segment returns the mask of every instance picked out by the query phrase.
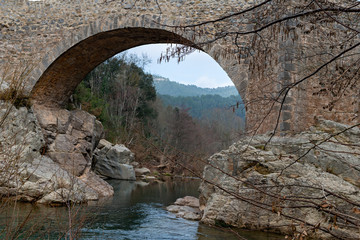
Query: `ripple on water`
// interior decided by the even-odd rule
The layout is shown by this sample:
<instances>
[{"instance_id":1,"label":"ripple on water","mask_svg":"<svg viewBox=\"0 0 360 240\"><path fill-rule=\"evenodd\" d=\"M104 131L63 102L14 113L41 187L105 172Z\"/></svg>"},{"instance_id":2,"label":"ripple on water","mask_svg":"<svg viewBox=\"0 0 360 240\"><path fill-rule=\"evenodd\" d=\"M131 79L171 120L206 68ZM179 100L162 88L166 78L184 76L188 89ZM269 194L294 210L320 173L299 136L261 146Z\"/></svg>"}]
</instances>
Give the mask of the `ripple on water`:
<instances>
[{"instance_id":1,"label":"ripple on water","mask_svg":"<svg viewBox=\"0 0 360 240\"><path fill-rule=\"evenodd\" d=\"M141 223L135 228L128 229L127 224L123 225L117 222L107 222L105 228L100 226L83 229L83 239L101 239L142 239L167 239L171 240L180 239L197 239L198 222L185 220L185 219L178 218L173 214L166 211L161 204L143 204L135 204L132 208L136 209L137 213L141 212L143 216Z\"/></svg>"}]
</instances>

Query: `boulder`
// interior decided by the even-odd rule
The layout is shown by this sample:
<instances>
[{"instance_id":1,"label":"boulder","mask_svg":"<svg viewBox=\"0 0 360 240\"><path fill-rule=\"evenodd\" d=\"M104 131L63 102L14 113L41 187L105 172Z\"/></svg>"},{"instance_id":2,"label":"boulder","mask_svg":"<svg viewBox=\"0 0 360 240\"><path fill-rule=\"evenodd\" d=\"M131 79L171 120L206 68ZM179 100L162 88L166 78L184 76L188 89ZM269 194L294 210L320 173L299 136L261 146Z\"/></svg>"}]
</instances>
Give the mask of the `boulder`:
<instances>
[{"instance_id":1,"label":"boulder","mask_svg":"<svg viewBox=\"0 0 360 240\"><path fill-rule=\"evenodd\" d=\"M98 192L99 197L106 197L113 196L114 192L113 187L93 172L91 171L88 172L80 177L79 179L83 182L88 186L93 189L97 194Z\"/></svg>"},{"instance_id":2,"label":"boulder","mask_svg":"<svg viewBox=\"0 0 360 240\"><path fill-rule=\"evenodd\" d=\"M321 121L309 131L287 137L274 137L269 143L269 136L264 135L245 138L211 157L204 169L203 176L205 180L200 187L200 209L205 209L201 221L205 223L215 225L220 222L231 226L256 230L261 230L265 229L299 238L307 236L317 239L355 239L359 237L360 220L357 211L360 201L359 170L356 166L360 165L358 138L359 131L355 128L352 134L335 134L344 130L344 126L330 121Z\"/></svg>"},{"instance_id":3,"label":"boulder","mask_svg":"<svg viewBox=\"0 0 360 240\"><path fill-rule=\"evenodd\" d=\"M178 198L175 203L176 205L187 206L195 208L199 208L200 207L199 203L199 199L195 197L191 196L186 196L183 198Z\"/></svg>"},{"instance_id":4,"label":"boulder","mask_svg":"<svg viewBox=\"0 0 360 240\"><path fill-rule=\"evenodd\" d=\"M98 148L94 152L94 159L93 168L95 172L105 178L109 178L125 180L136 180L135 176L135 172L133 166L129 164L134 160L134 154L127 148L124 145L120 144L113 145L109 142L102 138L99 143Z\"/></svg>"},{"instance_id":5,"label":"boulder","mask_svg":"<svg viewBox=\"0 0 360 240\"><path fill-rule=\"evenodd\" d=\"M179 217L190 220L200 220L201 218L201 213L199 207L199 199L196 198L191 196L185 196L187 197L177 199L174 204L167 207L167 211L175 213L177 217Z\"/></svg>"},{"instance_id":6,"label":"boulder","mask_svg":"<svg viewBox=\"0 0 360 240\"><path fill-rule=\"evenodd\" d=\"M122 164L130 164L131 160L132 162L134 158L134 154L127 148L124 145L120 144L116 144L110 148L105 157L111 161L115 161L118 162Z\"/></svg>"},{"instance_id":7,"label":"boulder","mask_svg":"<svg viewBox=\"0 0 360 240\"><path fill-rule=\"evenodd\" d=\"M152 172L147 168L135 168L135 172L136 176L140 176L149 174Z\"/></svg>"},{"instance_id":8,"label":"boulder","mask_svg":"<svg viewBox=\"0 0 360 240\"><path fill-rule=\"evenodd\" d=\"M115 162L109 161L105 161L107 160L105 157L104 161L98 161L96 165L94 170L96 174L101 175L102 177L114 179L135 181L136 180L135 173L133 166L126 164L120 164Z\"/></svg>"}]
</instances>

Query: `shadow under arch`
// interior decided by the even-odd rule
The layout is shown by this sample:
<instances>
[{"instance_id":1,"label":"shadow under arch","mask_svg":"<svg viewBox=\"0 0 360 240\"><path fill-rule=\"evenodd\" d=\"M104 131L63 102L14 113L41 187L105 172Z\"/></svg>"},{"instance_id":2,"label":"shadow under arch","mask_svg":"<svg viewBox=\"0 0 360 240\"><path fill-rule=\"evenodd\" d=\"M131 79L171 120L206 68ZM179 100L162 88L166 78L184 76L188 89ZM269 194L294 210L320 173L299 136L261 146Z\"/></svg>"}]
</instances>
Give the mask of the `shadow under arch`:
<instances>
[{"instance_id":1,"label":"shadow under arch","mask_svg":"<svg viewBox=\"0 0 360 240\"><path fill-rule=\"evenodd\" d=\"M136 27L134 28L124 28L98 33L83 40L73 46L67 50L52 62L49 67L45 70L30 92L30 97L35 104L45 105L51 107L56 107L63 106L67 101L77 86L91 70L104 61L118 53L134 47L147 44L164 43L168 43L181 44L196 47L193 42L177 34L166 30L149 28Z\"/></svg>"}]
</instances>

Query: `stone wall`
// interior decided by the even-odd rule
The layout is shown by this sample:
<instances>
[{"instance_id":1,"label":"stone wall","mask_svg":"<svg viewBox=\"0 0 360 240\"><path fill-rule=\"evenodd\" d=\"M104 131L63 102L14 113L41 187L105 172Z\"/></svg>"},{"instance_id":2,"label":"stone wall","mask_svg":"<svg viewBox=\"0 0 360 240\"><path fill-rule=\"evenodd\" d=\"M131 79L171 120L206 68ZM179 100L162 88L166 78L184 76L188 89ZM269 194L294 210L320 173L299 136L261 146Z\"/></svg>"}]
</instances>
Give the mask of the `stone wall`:
<instances>
[{"instance_id":1,"label":"stone wall","mask_svg":"<svg viewBox=\"0 0 360 240\"><path fill-rule=\"evenodd\" d=\"M100 63L115 54L135 46L152 43L180 43L197 47L196 43L212 39L213 33L222 29L230 30L242 28L251 29L257 24L258 19L249 19L245 17L231 18L222 26L210 25L200 37L190 28L183 31L166 25L181 25L195 23L220 17L253 6L260 1L229 0L215 1L211 0L197 1L170 0L150 1L69 0L64 1L46 0L31 1L27 0L1 0L0 5L0 75L3 81L15 69L30 67L31 72L26 78L25 93L38 103L52 106L64 104L74 89L87 73ZM311 24L299 20L282 24L261 33L264 38L272 49L251 53L241 50L248 49L254 42L255 36L242 37L238 40L241 48L236 48L231 41L204 45L202 49L217 61L233 81L243 99L247 104L247 128L259 132L265 132L273 129L278 118L279 104L273 105L273 97L286 85L300 79L310 71L302 66L306 63L298 56L304 57L319 45L326 45L331 40L335 46L339 35L347 33L340 28L335 30L341 33L328 40L326 23L316 31L311 31ZM283 132L297 132L305 129L314 122L313 116L322 116L349 124L358 121L357 112L359 107L357 91L350 91L344 101L336 106L331 111L326 107L333 97L313 94L319 90L319 77L308 81L290 92L279 119L279 129ZM271 12L273 6L267 5L264 9ZM288 1L286 7L299 2ZM230 46L231 50L224 56L223 52ZM317 37L323 32L327 33L321 38ZM310 65L322 62L313 60ZM336 53L336 48L328 51ZM309 30L302 26L309 26ZM266 14L265 11L257 14Z\"/></svg>"}]
</instances>

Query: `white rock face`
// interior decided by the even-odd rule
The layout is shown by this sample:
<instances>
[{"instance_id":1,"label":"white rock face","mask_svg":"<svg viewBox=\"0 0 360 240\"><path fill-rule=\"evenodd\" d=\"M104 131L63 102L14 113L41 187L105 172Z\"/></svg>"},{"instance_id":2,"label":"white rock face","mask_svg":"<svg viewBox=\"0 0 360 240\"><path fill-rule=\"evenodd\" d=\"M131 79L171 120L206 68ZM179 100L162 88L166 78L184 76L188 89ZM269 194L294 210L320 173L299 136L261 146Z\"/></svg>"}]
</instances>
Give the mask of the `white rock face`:
<instances>
[{"instance_id":1,"label":"white rock face","mask_svg":"<svg viewBox=\"0 0 360 240\"><path fill-rule=\"evenodd\" d=\"M358 212L360 200L359 168L360 164L358 140L360 136L360 129L354 128L351 132L330 137L348 127L331 121L321 121L309 131L290 137L276 137L266 145L266 152L264 149L269 137L264 135L246 138L230 146L228 150L224 150L212 156L204 170L203 177L212 184L203 182L200 187L200 209L205 209L201 221L210 224L224 223L236 227L261 230L265 229L280 232L284 234L291 235L298 233L310 236L316 239L334 239L334 235L343 239L357 239L360 235L360 221ZM338 216L347 216L352 222L346 221ZM326 139L331 140L322 143Z\"/></svg>"},{"instance_id":2,"label":"white rock face","mask_svg":"<svg viewBox=\"0 0 360 240\"><path fill-rule=\"evenodd\" d=\"M4 102L0 102L0 119L6 119L0 127L0 190L1 194L22 200L40 203L63 203L67 201L84 202L95 200L105 196L110 196L114 193L112 187L89 170L88 165L91 165L91 157L89 162L86 154L91 155L97 136L101 136L101 127L90 117L92 124L82 120L82 124L74 124L73 118L80 115L89 116L83 113L52 109L37 109L39 122L32 110L24 107L16 108ZM80 129L77 134L75 129Z\"/></svg>"},{"instance_id":3,"label":"white rock face","mask_svg":"<svg viewBox=\"0 0 360 240\"><path fill-rule=\"evenodd\" d=\"M106 178L109 178L125 180L136 180L134 168L130 164L134 159L134 154L127 148L124 145L120 144L113 145L109 142L104 139L101 139L98 147L94 153L94 161L93 166L95 173L96 173Z\"/></svg>"},{"instance_id":4,"label":"white rock face","mask_svg":"<svg viewBox=\"0 0 360 240\"><path fill-rule=\"evenodd\" d=\"M33 107L42 130L47 148L46 154L65 169L78 177L84 174L90 170L92 162L92 158L93 152L103 135L103 128L100 122L97 121L94 116L84 111L78 110L70 111L63 109L52 109L37 105Z\"/></svg>"}]
</instances>

